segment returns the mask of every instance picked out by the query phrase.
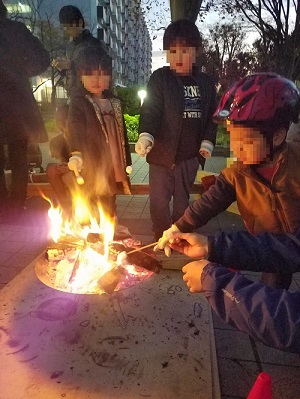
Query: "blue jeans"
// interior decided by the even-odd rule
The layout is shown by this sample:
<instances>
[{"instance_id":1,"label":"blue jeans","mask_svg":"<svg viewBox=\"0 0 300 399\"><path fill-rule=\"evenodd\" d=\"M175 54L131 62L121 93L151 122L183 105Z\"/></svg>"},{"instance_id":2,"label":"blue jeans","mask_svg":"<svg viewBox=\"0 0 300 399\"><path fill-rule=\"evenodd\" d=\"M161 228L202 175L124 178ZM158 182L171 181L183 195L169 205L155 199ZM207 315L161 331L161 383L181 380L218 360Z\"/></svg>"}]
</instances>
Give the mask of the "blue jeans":
<instances>
[{"instance_id":1,"label":"blue jeans","mask_svg":"<svg viewBox=\"0 0 300 399\"><path fill-rule=\"evenodd\" d=\"M152 164L149 165L149 188L150 212L152 223L152 229L156 234L162 232L167 229L182 216L186 208L189 206L190 190L194 182L199 166L199 162L197 157L177 163L173 169ZM171 210L171 201L173 197L173 201L172 212Z\"/></svg>"}]
</instances>

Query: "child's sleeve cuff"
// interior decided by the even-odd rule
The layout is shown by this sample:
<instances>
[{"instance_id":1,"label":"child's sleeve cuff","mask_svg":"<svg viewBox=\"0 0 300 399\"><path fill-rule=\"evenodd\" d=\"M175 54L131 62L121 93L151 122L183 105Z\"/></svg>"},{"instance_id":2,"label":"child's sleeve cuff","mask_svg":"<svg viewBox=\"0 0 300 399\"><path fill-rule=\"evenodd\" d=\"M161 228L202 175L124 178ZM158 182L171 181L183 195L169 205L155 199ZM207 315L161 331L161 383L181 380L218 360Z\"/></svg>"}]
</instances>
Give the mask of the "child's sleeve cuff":
<instances>
[{"instance_id":1,"label":"child's sleeve cuff","mask_svg":"<svg viewBox=\"0 0 300 399\"><path fill-rule=\"evenodd\" d=\"M214 147L213 143L208 140L203 140L201 143L200 151L199 151L201 155L205 158L210 158L212 154Z\"/></svg>"}]
</instances>

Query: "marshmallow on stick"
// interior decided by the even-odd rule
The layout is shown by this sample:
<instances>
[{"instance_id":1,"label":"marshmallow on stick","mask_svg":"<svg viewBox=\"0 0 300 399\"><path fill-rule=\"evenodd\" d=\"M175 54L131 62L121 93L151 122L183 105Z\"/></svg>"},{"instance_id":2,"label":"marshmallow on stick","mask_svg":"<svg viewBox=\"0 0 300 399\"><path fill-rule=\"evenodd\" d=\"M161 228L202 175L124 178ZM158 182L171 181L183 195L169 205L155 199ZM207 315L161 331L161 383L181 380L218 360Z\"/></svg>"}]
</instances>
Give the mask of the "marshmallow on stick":
<instances>
[{"instance_id":1,"label":"marshmallow on stick","mask_svg":"<svg viewBox=\"0 0 300 399\"><path fill-rule=\"evenodd\" d=\"M85 182L83 178L78 171L76 167L74 170L74 175L75 173L76 180L79 185L83 185Z\"/></svg>"}]
</instances>

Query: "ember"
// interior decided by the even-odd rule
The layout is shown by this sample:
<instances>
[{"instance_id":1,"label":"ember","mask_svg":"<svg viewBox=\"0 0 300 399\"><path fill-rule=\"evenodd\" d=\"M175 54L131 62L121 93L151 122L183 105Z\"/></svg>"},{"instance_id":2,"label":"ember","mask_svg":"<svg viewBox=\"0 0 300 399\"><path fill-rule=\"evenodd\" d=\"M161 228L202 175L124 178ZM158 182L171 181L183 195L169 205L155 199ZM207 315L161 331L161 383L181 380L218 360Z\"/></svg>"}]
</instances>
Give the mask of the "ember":
<instances>
[{"instance_id":1,"label":"ember","mask_svg":"<svg viewBox=\"0 0 300 399\"><path fill-rule=\"evenodd\" d=\"M161 265L152 254L141 251L130 253L134 249L142 247L142 242L133 240L127 229L127 238L117 240L119 234L114 232L114 221L110 221L99 209L100 223L89 215L87 208L82 211L75 210L73 220L63 220L60 210L52 207L49 211L49 217L51 221L51 231L53 239L53 244L49 246L44 256L38 259L35 269L37 277L45 284L53 288L66 292L82 294L95 294L110 293L133 286L148 278L154 273L159 273ZM121 264L118 255L122 252L129 253L123 257ZM84 224L75 216L84 214ZM125 236L123 231L121 235Z\"/></svg>"}]
</instances>

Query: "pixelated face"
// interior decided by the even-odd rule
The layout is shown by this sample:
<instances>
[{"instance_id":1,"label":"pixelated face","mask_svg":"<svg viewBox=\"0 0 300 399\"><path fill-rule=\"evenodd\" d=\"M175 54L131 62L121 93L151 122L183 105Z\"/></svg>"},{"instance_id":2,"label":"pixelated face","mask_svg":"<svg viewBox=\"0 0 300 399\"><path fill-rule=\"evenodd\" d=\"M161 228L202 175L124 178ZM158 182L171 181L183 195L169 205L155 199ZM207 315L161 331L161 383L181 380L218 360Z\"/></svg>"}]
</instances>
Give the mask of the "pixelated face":
<instances>
[{"instance_id":1,"label":"pixelated face","mask_svg":"<svg viewBox=\"0 0 300 399\"><path fill-rule=\"evenodd\" d=\"M65 36L69 38L75 38L79 36L82 32L83 28L83 23L81 20L78 22L76 22L68 24L62 24Z\"/></svg>"},{"instance_id":2,"label":"pixelated face","mask_svg":"<svg viewBox=\"0 0 300 399\"><path fill-rule=\"evenodd\" d=\"M178 75L187 76L192 74L192 68L196 61L197 51L195 47L189 47L183 42L179 39L172 44L166 53L166 57L167 61L170 65L170 69L176 72Z\"/></svg>"},{"instance_id":3,"label":"pixelated face","mask_svg":"<svg viewBox=\"0 0 300 399\"><path fill-rule=\"evenodd\" d=\"M270 154L270 149L268 144L264 136L260 133L259 129L244 126L228 122L226 128L230 134L230 148L234 156L245 165L256 165L264 162L269 160Z\"/></svg>"},{"instance_id":4,"label":"pixelated face","mask_svg":"<svg viewBox=\"0 0 300 399\"><path fill-rule=\"evenodd\" d=\"M85 89L94 95L101 96L103 91L109 89L111 80L111 75L106 72L99 69L97 70L87 71L82 71L81 76L81 81Z\"/></svg>"}]
</instances>

